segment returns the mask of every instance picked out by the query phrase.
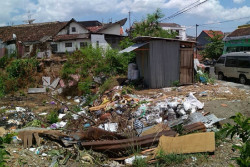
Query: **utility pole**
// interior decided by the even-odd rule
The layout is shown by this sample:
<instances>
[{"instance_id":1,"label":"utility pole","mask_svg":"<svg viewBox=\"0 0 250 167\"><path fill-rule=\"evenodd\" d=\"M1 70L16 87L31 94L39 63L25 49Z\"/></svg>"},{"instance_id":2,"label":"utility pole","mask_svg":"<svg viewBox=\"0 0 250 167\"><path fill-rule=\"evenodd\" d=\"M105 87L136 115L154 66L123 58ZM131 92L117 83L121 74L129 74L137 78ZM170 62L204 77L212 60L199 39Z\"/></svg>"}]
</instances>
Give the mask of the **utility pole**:
<instances>
[{"instance_id":1,"label":"utility pole","mask_svg":"<svg viewBox=\"0 0 250 167\"><path fill-rule=\"evenodd\" d=\"M131 26L131 11L128 12L129 16L129 30Z\"/></svg>"},{"instance_id":2,"label":"utility pole","mask_svg":"<svg viewBox=\"0 0 250 167\"><path fill-rule=\"evenodd\" d=\"M196 45L195 43L196 46L196 58L198 58L198 55L197 54L198 53L197 49L198 51L197 46L197 29L199 25L197 23L196 26Z\"/></svg>"}]
</instances>

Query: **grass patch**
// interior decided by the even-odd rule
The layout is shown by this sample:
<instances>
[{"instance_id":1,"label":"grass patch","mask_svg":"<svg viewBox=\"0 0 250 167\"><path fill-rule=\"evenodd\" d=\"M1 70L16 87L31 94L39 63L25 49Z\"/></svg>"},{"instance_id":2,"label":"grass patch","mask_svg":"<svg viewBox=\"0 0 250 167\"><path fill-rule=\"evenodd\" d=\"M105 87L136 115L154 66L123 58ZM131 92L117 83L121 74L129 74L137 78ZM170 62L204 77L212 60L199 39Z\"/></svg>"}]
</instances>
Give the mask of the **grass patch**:
<instances>
[{"instance_id":1,"label":"grass patch","mask_svg":"<svg viewBox=\"0 0 250 167\"><path fill-rule=\"evenodd\" d=\"M135 167L147 167L148 166L147 159L145 158L137 157L139 158L135 157L135 161L134 159L132 166Z\"/></svg>"}]
</instances>

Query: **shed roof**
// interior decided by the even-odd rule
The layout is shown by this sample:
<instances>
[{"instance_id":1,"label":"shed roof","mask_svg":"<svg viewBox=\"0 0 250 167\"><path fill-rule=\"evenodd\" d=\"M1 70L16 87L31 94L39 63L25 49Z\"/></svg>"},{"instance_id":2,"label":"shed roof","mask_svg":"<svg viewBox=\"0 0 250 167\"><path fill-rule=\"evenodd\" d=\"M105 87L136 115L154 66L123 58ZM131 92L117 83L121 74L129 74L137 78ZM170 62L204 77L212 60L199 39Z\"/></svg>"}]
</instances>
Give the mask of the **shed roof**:
<instances>
[{"instance_id":1,"label":"shed roof","mask_svg":"<svg viewBox=\"0 0 250 167\"><path fill-rule=\"evenodd\" d=\"M135 44L125 49L120 51L119 53L131 52L132 51L145 45L149 43L138 43L136 44Z\"/></svg>"},{"instance_id":2,"label":"shed roof","mask_svg":"<svg viewBox=\"0 0 250 167\"><path fill-rule=\"evenodd\" d=\"M173 41L177 41L189 43L195 43L195 41L186 41L178 39L168 38L157 37L145 36L140 36L133 39L134 42L140 42L144 41L145 43L145 41L156 40L160 40Z\"/></svg>"}]
</instances>

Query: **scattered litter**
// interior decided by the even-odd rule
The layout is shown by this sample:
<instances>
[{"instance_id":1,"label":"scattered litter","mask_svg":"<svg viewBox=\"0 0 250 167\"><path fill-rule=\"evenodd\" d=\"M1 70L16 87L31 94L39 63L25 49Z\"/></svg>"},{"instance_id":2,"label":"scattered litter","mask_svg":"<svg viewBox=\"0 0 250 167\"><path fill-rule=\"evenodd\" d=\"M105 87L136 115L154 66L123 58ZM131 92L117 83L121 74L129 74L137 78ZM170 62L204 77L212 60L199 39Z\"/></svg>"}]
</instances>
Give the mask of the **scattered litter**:
<instances>
[{"instance_id":1,"label":"scattered litter","mask_svg":"<svg viewBox=\"0 0 250 167\"><path fill-rule=\"evenodd\" d=\"M142 159L147 158L147 156L141 155L137 155L139 156L135 156L125 159L125 164L128 165L132 165L134 160L137 159L141 158Z\"/></svg>"}]
</instances>

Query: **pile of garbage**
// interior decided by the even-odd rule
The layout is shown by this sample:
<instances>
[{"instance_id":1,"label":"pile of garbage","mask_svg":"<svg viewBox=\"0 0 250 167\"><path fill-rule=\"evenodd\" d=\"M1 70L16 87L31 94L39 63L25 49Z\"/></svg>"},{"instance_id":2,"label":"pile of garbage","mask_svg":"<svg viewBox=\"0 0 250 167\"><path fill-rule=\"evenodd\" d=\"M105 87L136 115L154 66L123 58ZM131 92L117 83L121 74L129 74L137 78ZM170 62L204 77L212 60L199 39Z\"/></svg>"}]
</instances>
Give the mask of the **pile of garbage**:
<instances>
[{"instance_id":1,"label":"pile of garbage","mask_svg":"<svg viewBox=\"0 0 250 167\"><path fill-rule=\"evenodd\" d=\"M44 118L49 114L45 112L35 114L25 108L17 107L13 110L6 108L0 108L7 110L1 115L1 119L6 123L1 125L8 129L14 124L17 125L15 132L19 134L13 137L17 143L22 143L24 148L29 148L35 145L39 148L41 148L42 139L55 141L63 147L76 148L80 150L87 149L91 149L95 151L103 153L109 157L117 158L129 155L128 149L139 147L143 149L156 148L157 144L161 141L163 136L171 137L175 137L179 134L188 134L194 131L198 132L214 131L216 123L222 120L218 118L213 114L203 111L204 104L195 97L194 93L190 92L187 96L171 97L165 98L160 95L153 98L145 96L141 96L132 94L125 94L122 86L117 86L106 92L89 106L84 106L87 97L77 97L73 98L74 102L79 104L73 107L68 103L55 99L49 103L56 103L61 105L56 114L58 121L53 123L40 123L39 128L34 128L29 122L36 120L44 121ZM197 152L213 152L215 148L209 147ZM38 154L45 156L47 155L46 149L42 151L38 149ZM210 136L211 140L213 146L214 138ZM72 97L67 97L67 100L72 100ZM14 114L13 118L10 116Z\"/></svg>"}]
</instances>

